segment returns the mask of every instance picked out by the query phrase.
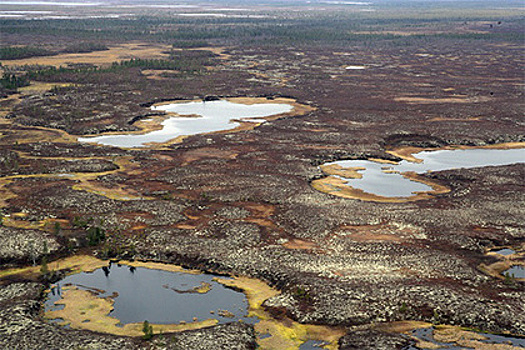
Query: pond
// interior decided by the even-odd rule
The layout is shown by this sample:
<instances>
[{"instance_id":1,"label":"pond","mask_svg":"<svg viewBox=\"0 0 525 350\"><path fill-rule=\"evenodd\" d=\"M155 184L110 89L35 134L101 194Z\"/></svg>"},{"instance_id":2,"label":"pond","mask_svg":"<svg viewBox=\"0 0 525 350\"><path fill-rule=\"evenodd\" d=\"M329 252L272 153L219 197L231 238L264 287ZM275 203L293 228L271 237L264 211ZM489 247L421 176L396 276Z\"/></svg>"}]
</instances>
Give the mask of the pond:
<instances>
[{"instance_id":1,"label":"pond","mask_svg":"<svg viewBox=\"0 0 525 350\"><path fill-rule=\"evenodd\" d=\"M107 135L92 137L79 137L78 142L87 142L126 148L143 147L150 143L163 143L181 136L187 136L235 129L241 125L239 121L253 123L262 123L266 120L262 118L287 113L293 110L293 106L285 103L265 103L249 104L237 103L225 100L209 101L198 101L160 105L150 107L156 111L164 111L173 115L162 121L160 130L156 130L143 134L129 134Z\"/></svg>"},{"instance_id":2,"label":"pond","mask_svg":"<svg viewBox=\"0 0 525 350\"><path fill-rule=\"evenodd\" d=\"M514 349L525 347L525 339L516 337L496 335L492 334L462 331L458 328L455 333L450 331L450 327L443 330L437 330L433 327L417 329L411 332L412 336L420 340L434 344L435 348L446 350L460 350L474 348L481 348L480 345L489 349L491 345L499 344L506 345L505 349ZM460 336L461 341L457 343L452 341L436 341L436 333L438 334L437 338L452 339L458 337L449 337L446 335L458 333L456 334ZM405 350L413 350L420 349L420 347L414 346L410 346ZM515 348L507 347L509 346L513 346Z\"/></svg>"},{"instance_id":3,"label":"pond","mask_svg":"<svg viewBox=\"0 0 525 350\"><path fill-rule=\"evenodd\" d=\"M525 149L459 149L453 150L423 151L415 155L421 162L417 163L404 160L396 164L386 164L368 160L346 160L327 163L322 166L323 171L331 176L344 181L346 186L361 190L367 193L383 197L409 197L419 192L432 191L432 187L426 184L409 179L404 174L411 172L419 174L427 172L448 170L462 168L469 168L506 165L525 162ZM335 173L329 170L331 166L338 166L338 170L352 169L357 173L347 177L339 171Z\"/></svg>"},{"instance_id":4,"label":"pond","mask_svg":"<svg viewBox=\"0 0 525 350\"><path fill-rule=\"evenodd\" d=\"M514 265L502 273L504 275L502 276L507 276L512 277L518 279L525 279L525 267L520 265Z\"/></svg>"},{"instance_id":5,"label":"pond","mask_svg":"<svg viewBox=\"0 0 525 350\"><path fill-rule=\"evenodd\" d=\"M147 321L157 324L171 324L183 322L191 323L195 320L217 319L219 323L226 323L242 319L244 322L253 323L258 319L246 317L248 310L248 304L246 296L241 292L228 288L214 280L216 276L209 274L196 274L180 272L175 272L114 264L107 266L88 273L84 272L68 276L55 285L49 293L45 306L46 312L64 308L60 303L63 287L72 286L95 293L98 298L110 298L114 300L113 309L109 315L119 320L121 324L127 324Z\"/></svg>"},{"instance_id":6,"label":"pond","mask_svg":"<svg viewBox=\"0 0 525 350\"><path fill-rule=\"evenodd\" d=\"M490 252L500 255L507 256L512 255L516 253L515 250L507 248L502 248L504 249L493 250Z\"/></svg>"},{"instance_id":7,"label":"pond","mask_svg":"<svg viewBox=\"0 0 525 350\"><path fill-rule=\"evenodd\" d=\"M152 326L155 335L172 333L212 326L241 320L246 323L253 324L260 348L279 349L285 343L287 348L302 349L317 349L322 343L334 347L346 331L342 328L298 323L286 317L275 318L262 305L265 300L280 294L261 280L239 276L232 277L218 276L195 270L186 270L179 266L150 262L133 262L111 263L107 266L104 261L89 257L79 257L79 260L64 261L65 266L88 268L92 266L94 272L81 272L68 276L51 286L44 305L45 311L44 316L51 323L63 327L124 336L140 337L144 335L143 322L147 320Z\"/></svg>"},{"instance_id":8,"label":"pond","mask_svg":"<svg viewBox=\"0 0 525 350\"><path fill-rule=\"evenodd\" d=\"M309 340L300 345L299 350L319 350L325 348L323 347L329 344L323 341Z\"/></svg>"}]
</instances>

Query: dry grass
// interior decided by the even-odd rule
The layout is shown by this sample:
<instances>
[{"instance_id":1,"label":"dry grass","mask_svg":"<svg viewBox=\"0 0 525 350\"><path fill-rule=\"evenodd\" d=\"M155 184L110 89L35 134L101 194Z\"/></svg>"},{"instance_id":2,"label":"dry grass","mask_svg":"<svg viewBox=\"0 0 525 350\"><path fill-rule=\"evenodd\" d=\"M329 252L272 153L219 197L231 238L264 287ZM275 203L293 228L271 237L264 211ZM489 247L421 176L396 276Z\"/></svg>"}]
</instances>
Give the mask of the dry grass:
<instances>
[{"instance_id":1,"label":"dry grass","mask_svg":"<svg viewBox=\"0 0 525 350\"><path fill-rule=\"evenodd\" d=\"M464 330L459 327L451 326L437 326L434 331L433 337L437 342L454 343L462 347L475 349L476 350L517 350L523 348L505 344L491 344L480 342L488 338L480 334L470 331Z\"/></svg>"},{"instance_id":2,"label":"dry grass","mask_svg":"<svg viewBox=\"0 0 525 350\"><path fill-rule=\"evenodd\" d=\"M49 319L55 319L60 318L65 321L60 324L67 325L73 328L125 336L134 336L136 337L144 335L142 323L133 323L121 325L119 320L108 315L113 309L114 300L110 298L99 298L94 292L78 289L75 287L71 286L62 288L62 298L54 304L65 305L62 310L49 311L44 316ZM152 324L154 333L170 333L202 328L212 326L219 322L213 319L209 319L197 322L176 324Z\"/></svg>"},{"instance_id":3,"label":"dry grass","mask_svg":"<svg viewBox=\"0 0 525 350\"><path fill-rule=\"evenodd\" d=\"M106 160L115 163L118 167L117 169L108 171L92 173L72 173L70 178L78 183L71 188L85 191L113 199L120 200L150 199L152 198L142 196L133 189L122 185L117 187L109 188L103 186L97 179L100 176L108 175L117 172L124 171L128 174L135 175L141 173L140 166L136 163L132 162L133 157L127 156L115 158L109 157L88 157L84 158L64 157L49 157L45 159L64 160L75 160L79 159L88 160ZM31 127L31 129L17 132L16 142L21 143L32 143L37 141L66 142L74 142L72 137L63 131L39 127ZM6 206L8 200L16 197L16 194L9 190L9 185L14 179L35 178L57 178L61 174L29 174L27 175L21 175L5 176L0 179L0 208ZM18 152L20 158L31 159L38 159L40 158L30 156L22 152ZM0 127L4 125L10 125L10 122L0 124Z\"/></svg>"},{"instance_id":4,"label":"dry grass","mask_svg":"<svg viewBox=\"0 0 525 350\"><path fill-rule=\"evenodd\" d=\"M431 104L454 103L472 103L485 102L491 99L487 97L478 97L480 96L474 98L462 95L454 95L453 97L435 98L413 97L407 96L395 97L393 101L399 102L403 102L409 104Z\"/></svg>"},{"instance_id":5,"label":"dry grass","mask_svg":"<svg viewBox=\"0 0 525 350\"><path fill-rule=\"evenodd\" d=\"M328 175L335 175L347 178L354 179L360 179L364 176L359 171L367 169L364 167L354 167L344 168L338 164L333 164L329 165L323 165L320 167L322 171Z\"/></svg>"},{"instance_id":6,"label":"dry grass","mask_svg":"<svg viewBox=\"0 0 525 350\"><path fill-rule=\"evenodd\" d=\"M254 326L259 334L271 333L271 337L259 340L261 349L276 350L298 350L301 344L309 340L316 340L328 342L326 349L337 349L337 340L345 334L345 329L341 328L304 324L300 324L286 317L277 319L273 318L262 306L264 301L280 293L262 281L246 277L234 277L234 279L215 278L216 281L224 285L241 291L246 294L249 305L249 316L257 317L261 321ZM74 328L126 336L143 336L142 323L137 323L121 325L119 320L108 315L113 308L114 300L110 298L100 298L94 292L79 289L73 286L62 287L62 299L56 303L64 305L62 310L49 311L44 316L49 319L64 319L63 324L67 324ZM58 260L47 264L50 270L68 269L73 273L85 271L90 271L107 266L108 262L91 256L81 255ZM198 322L163 325L152 324L154 333L169 333L212 326L218 323L214 318ZM193 274L202 274L200 270L186 270L179 266L152 262L138 262L120 261L119 263L130 266ZM0 271L0 277L12 275L34 279L40 275L40 266L22 268ZM201 285L196 292L205 293L210 286Z\"/></svg>"},{"instance_id":7,"label":"dry grass","mask_svg":"<svg viewBox=\"0 0 525 350\"><path fill-rule=\"evenodd\" d=\"M525 261L521 260L518 260L520 257L523 258L524 254L519 254L519 255L499 261L489 265L482 263L478 266L479 270L493 277L501 280L505 280L505 276L503 276L503 272L507 270L512 266L519 265L525 267ZM524 278L515 278L516 281L524 282L525 280Z\"/></svg>"},{"instance_id":8,"label":"dry grass","mask_svg":"<svg viewBox=\"0 0 525 350\"><path fill-rule=\"evenodd\" d=\"M78 273L84 271L88 272L93 271L104 266L107 266L108 262L86 255L77 255L55 261L48 263L48 267L50 271L66 270L70 270L71 274ZM31 266L29 267L9 269L0 271L0 277L16 275L30 279L37 279L40 275L40 266Z\"/></svg>"},{"instance_id":9,"label":"dry grass","mask_svg":"<svg viewBox=\"0 0 525 350\"><path fill-rule=\"evenodd\" d=\"M5 98L0 99L0 103L3 105L0 109L0 117L4 117L10 113L11 113L13 106L21 102L23 97L38 94L42 94L56 87L61 87L72 86L68 83L52 83L36 82L32 81L29 86L18 88L18 93L9 96Z\"/></svg>"},{"instance_id":10,"label":"dry grass","mask_svg":"<svg viewBox=\"0 0 525 350\"><path fill-rule=\"evenodd\" d=\"M402 148L398 148L390 150L387 150L387 154L388 153L392 155L414 163L421 163L422 161L423 160L417 158L412 154L415 154L425 150L429 150L430 149L426 149L414 147L404 147Z\"/></svg>"},{"instance_id":11,"label":"dry grass","mask_svg":"<svg viewBox=\"0 0 525 350\"><path fill-rule=\"evenodd\" d=\"M383 159L379 158L368 158L369 161L372 161L377 163L386 164L397 165L398 163L398 162L390 160Z\"/></svg>"},{"instance_id":12,"label":"dry grass","mask_svg":"<svg viewBox=\"0 0 525 350\"><path fill-rule=\"evenodd\" d=\"M173 272L191 274L197 275L203 272L199 270L193 270L182 268L181 266L168 264L158 263L153 262L127 261L120 261L119 263L130 266L145 268Z\"/></svg>"},{"instance_id":13,"label":"dry grass","mask_svg":"<svg viewBox=\"0 0 525 350\"><path fill-rule=\"evenodd\" d=\"M131 175L135 175L141 173L140 166L136 163L132 162L133 157L126 156L110 160L120 167L116 170L94 173L75 173L72 179L77 181L78 183L72 187L75 190L80 190L92 193L116 200L135 200L139 199L144 200L152 199L149 197L145 197L132 188L124 185L116 186L109 188L105 187L101 182L97 181L97 177L107 175L118 172L125 172Z\"/></svg>"},{"instance_id":14,"label":"dry grass","mask_svg":"<svg viewBox=\"0 0 525 350\"><path fill-rule=\"evenodd\" d=\"M446 187L430 181L421 177L414 173L403 173L402 175L411 180L426 184L432 187L432 191L424 192L420 192L408 197L385 197L365 192L362 190L347 185L347 182L337 177L330 176L312 181L312 185L316 190L333 195L345 198L388 203L401 203L427 199L432 198L432 195L441 194L449 192L451 190Z\"/></svg>"},{"instance_id":15,"label":"dry grass","mask_svg":"<svg viewBox=\"0 0 525 350\"><path fill-rule=\"evenodd\" d=\"M301 250L311 250L319 248L315 243L298 239L293 239L283 244L283 248L284 247L288 249Z\"/></svg>"},{"instance_id":16,"label":"dry grass","mask_svg":"<svg viewBox=\"0 0 525 350\"><path fill-rule=\"evenodd\" d=\"M41 142L71 143L76 142L76 137L71 136L65 131L56 129L36 126L27 127L23 130L17 130L11 131L10 129L13 124L10 120L0 120L0 128L3 129L3 138L0 138L0 144L6 144L11 145L15 143L22 144Z\"/></svg>"},{"instance_id":17,"label":"dry grass","mask_svg":"<svg viewBox=\"0 0 525 350\"><path fill-rule=\"evenodd\" d=\"M32 81L30 85L28 86L22 87L17 90L23 95L30 95L41 94L49 91L53 89L53 88L62 87L66 87L74 85L70 83L58 83L40 82Z\"/></svg>"},{"instance_id":18,"label":"dry grass","mask_svg":"<svg viewBox=\"0 0 525 350\"><path fill-rule=\"evenodd\" d=\"M150 69L152 70L142 70L141 73L143 75L148 79L155 80L166 80L170 79L162 75L169 74L174 74L179 72L180 71L172 70L156 70Z\"/></svg>"},{"instance_id":19,"label":"dry grass","mask_svg":"<svg viewBox=\"0 0 525 350\"><path fill-rule=\"evenodd\" d=\"M255 329L258 334L270 334L270 337L258 340L258 344L262 350L298 350L301 344L309 340L314 340L325 341L329 343L325 348L331 350L338 349L337 340L347 332L341 328L303 324L293 321L286 317L278 319L274 318L262 308L262 303L269 298L279 294L277 290L273 289L261 281L254 279L243 277L237 277L232 280L217 279L217 281L225 285L243 290L248 298L250 308L250 312L249 316L256 316L262 320L255 325Z\"/></svg>"},{"instance_id":20,"label":"dry grass","mask_svg":"<svg viewBox=\"0 0 525 350\"><path fill-rule=\"evenodd\" d=\"M434 341L445 343L453 343L459 347L480 350L513 350L522 349L506 344L494 344L480 342L487 339L484 335L471 331L463 329L457 326L441 325L434 326L433 337ZM433 325L429 323L418 321L399 321L380 324L372 328L381 331L391 333L403 333L408 334L417 329L433 327ZM443 347L430 341L425 341L413 336L412 337L416 342L417 348L424 349L439 349Z\"/></svg>"},{"instance_id":21,"label":"dry grass","mask_svg":"<svg viewBox=\"0 0 525 350\"><path fill-rule=\"evenodd\" d=\"M425 122L432 122L451 121L459 121L463 122L468 121L480 121L481 117L460 118L442 117L436 117L434 118L429 119Z\"/></svg>"},{"instance_id":22,"label":"dry grass","mask_svg":"<svg viewBox=\"0 0 525 350\"><path fill-rule=\"evenodd\" d=\"M404 333L412 331L416 329L425 328L431 327L433 325L430 323L419 321L395 321L397 322L381 323L374 327L376 329L380 331L391 333Z\"/></svg>"},{"instance_id":23,"label":"dry grass","mask_svg":"<svg viewBox=\"0 0 525 350\"><path fill-rule=\"evenodd\" d=\"M109 66L111 63L134 58L149 59L160 59L168 57L167 51L171 48L169 45L142 43L129 43L110 47L109 50L84 53L63 54L52 56L44 56L13 60L4 60L0 61L4 65L12 66L31 65L46 65L58 67L70 64L81 64L79 63L92 64L98 66Z\"/></svg>"},{"instance_id":24,"label":"dry grass","mask_svg":"<svg viewBox=\"0 0 525 350\"><path fill-rule=\"evenodd\" d=\"M206 147L193 150L188 151L183 154L182 157L184 161L182 165L187 165L195 161L203 159L224 159L231 160L235 159L239 153L228 150L224 150Z\"/></svg>"}]
</instances>

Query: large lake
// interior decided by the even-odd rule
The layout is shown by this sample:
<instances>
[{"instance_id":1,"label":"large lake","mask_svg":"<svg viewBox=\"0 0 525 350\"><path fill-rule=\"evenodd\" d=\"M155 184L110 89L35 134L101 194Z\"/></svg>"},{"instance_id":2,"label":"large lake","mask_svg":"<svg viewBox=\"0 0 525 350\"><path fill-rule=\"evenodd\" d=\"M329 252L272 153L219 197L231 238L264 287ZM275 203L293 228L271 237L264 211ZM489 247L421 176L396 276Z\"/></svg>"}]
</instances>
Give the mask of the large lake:
<instances>
[{"instance_id":1,"label":"large lake","mask_svg":"<svg viewBox=\"0 0 525 350\"><path fill-rule=\"evenodd\" d=\"M246 122L259 123L265 122L264 117L274 116L292 111L293 105L278 103L242 104L223 100L205 102L200 101L152 106L152 110L163 111L177 114L168 118L161 123L162 129L143 134L131 134L105 135L93 137L80 137L77 141L127 148L145 147L148 143L164 143L180 136L186 136L234 129L241 125L238 120Z\"/></svg>"}]
</instances>

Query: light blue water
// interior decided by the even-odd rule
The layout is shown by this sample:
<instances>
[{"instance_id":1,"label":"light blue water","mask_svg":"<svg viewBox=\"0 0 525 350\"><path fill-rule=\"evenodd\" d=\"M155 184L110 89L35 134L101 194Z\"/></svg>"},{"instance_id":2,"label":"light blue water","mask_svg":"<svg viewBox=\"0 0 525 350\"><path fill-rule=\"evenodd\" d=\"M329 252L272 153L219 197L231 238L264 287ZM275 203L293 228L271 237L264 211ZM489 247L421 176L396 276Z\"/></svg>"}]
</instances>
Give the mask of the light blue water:
<instances>
[{"instance_id":1,"label":"light blue water","mask_svg":"<svg viewBox=\"0 0 525 350\"><path fill-rule=\"evenodd\" d=\"M507 150L489 149L469 149L467 150L452 150L426 151L418 153L414 156L421 159L422 163L415 163L404 160L395 165L385 164L367 160L345 160L328 163L324 165L338 164L344 168L362 167L366 169L358 172L363 175L361 179L353 179L337 176L347 182L347 185L365 192L386 197L409 197L418 192L433 190L430 186L407 179L400 174L407 172L414 172L420 174L427 172L466 168L506 165L517 163L525 163L525 149L511 149ZM386 170L392 170L396 173L387 173Z\"/></svg>"},{"instance_id":2,"label":"light blue water","mask_svg":"<svg viewBox=\"0 0 525 350\"><path fill-rule=\"evenodd\" d=\"M106 135L94 137L79 137L78 142L87 142L126 148L144 147L149 143L163 143L181 136L187 136L234 129L241 124L234 120L262 123L265 119L256 119L290 112L294 107L287 104L269 103L248 105L219 100L220 101L176 103L158 106L151 106L152 110L171 112L180 115L170 117L161 123L162 129L139 135L139 134Z\"/></svg>"},{"instance_id":3,"label":"light blue water","mask_svg":"<svg viewBox=\"0 0 525 350\"><path fill-rule=\"evenodd\" d=\"M511 268L507 270L502 273L504 276L508 274L510 276L514 276L514 278L521 279L525 279L525 269L523 266L519 265L513 265L515 266L511 266Z\"/></svg>"},{"instance_id":4,"label":"light blue water","mask_svg":"<svg viewBox=\"0 0 525 350\"><path fill-rule=\"evenodd\" d=\"M507 256L514 254L515 252L514 250L506 248L502 249L493 251L492 252L500 255Z\"/></svg>"}]
</instances>

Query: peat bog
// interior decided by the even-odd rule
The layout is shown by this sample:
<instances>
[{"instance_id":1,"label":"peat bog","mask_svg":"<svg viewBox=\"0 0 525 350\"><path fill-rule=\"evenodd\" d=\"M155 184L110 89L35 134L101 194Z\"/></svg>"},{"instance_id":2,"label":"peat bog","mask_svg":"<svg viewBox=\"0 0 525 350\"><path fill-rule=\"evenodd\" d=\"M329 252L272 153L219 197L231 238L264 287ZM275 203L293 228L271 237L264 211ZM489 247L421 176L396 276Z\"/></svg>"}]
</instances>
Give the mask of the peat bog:
<instances>
[{"instance_id":1,"label":"peat bog","mask_svg":"<svg viewBox=\"0 0 525 350\"><path fill-rule=\"evenodd\" d=\"M145 3L14 1L0 3L0 241L0 347L8 349L72 348L124 349L316 349L404 349L432 347L439 343L452 347L519 349L525 332L524 290L525 234L523 87L523 5L518 1L445 1L297 2ZM141 292L139 276L148 270L159 292L193 300L220 291L236 300L225 304L204 304L200 314L192 303L153 305L153 294L139 293L148 307L129 317L119 304L127 295L109 284L139 283L131 292ZM373 166L382 192L356 184L366 181ZM66 328L51 314L66 310L71 320ZM202 117L203 111L216 108L222 115ZM51 310L59 286L64 299ZM182 269L196 272L177 283ZM165 307L171 317L154 319ZM414 187L398 192L400 181ZM234 104L246 110L239 114L229 109ZM432 157L449 154L453 157L442 161ZM457 153L468 155L456 165ZM149 320L153 335L142 323Z\"/></svg>"}]
</instances>

